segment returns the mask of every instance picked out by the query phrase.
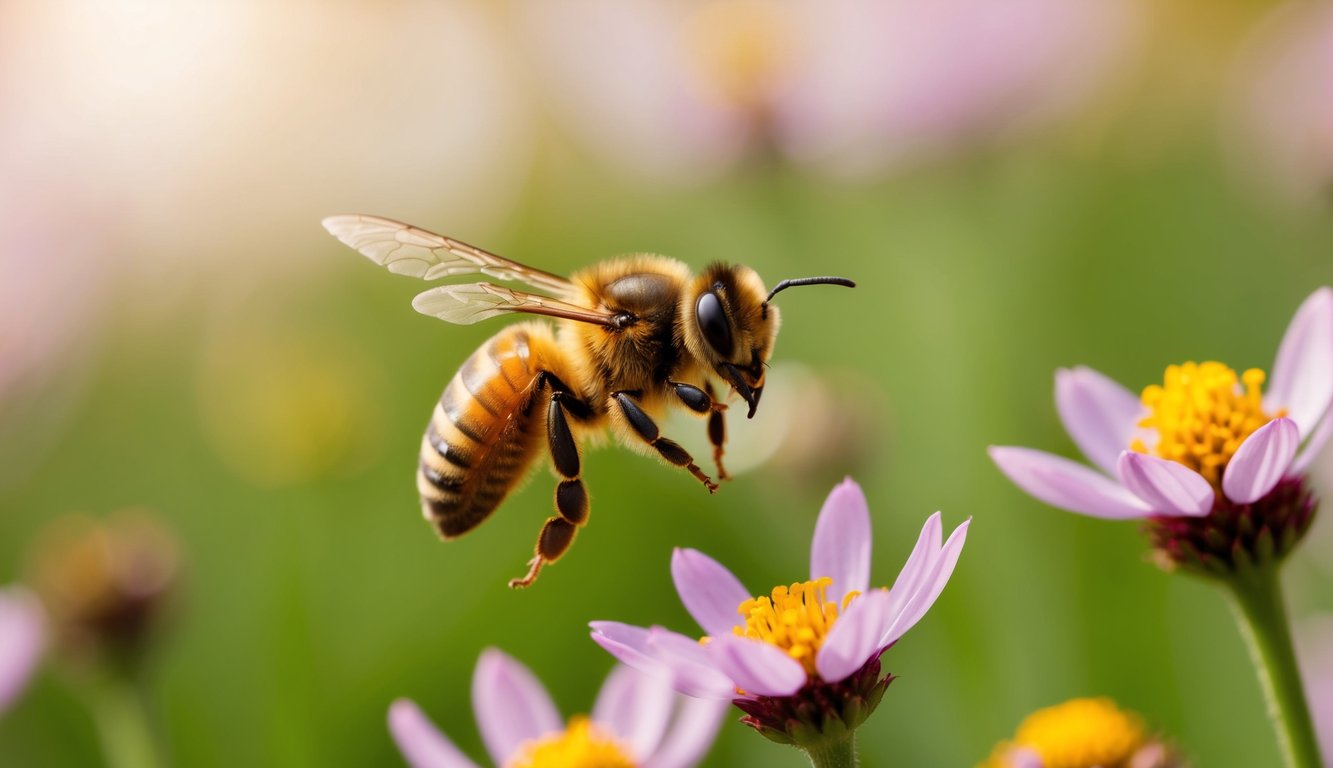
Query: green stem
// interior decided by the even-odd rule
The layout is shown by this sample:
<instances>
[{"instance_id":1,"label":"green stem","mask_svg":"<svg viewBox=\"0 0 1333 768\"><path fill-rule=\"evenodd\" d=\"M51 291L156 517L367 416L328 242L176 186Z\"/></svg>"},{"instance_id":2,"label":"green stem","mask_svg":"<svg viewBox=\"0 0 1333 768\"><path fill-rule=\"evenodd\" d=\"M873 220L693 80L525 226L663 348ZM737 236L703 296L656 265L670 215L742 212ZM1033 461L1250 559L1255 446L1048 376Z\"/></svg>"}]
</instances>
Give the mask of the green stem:
<instances>
[{"instance_id":1,"label":"green stem","mask_svg":"<svg viewBox=\"0 0 1333 768\"><path fill-rule=\"evenodd\" d=\"M107 764L111 768L156 768L163 764L159 757L141 698L133 685L123 678L112 676L108 679L92 682L90 694L91 707L99 739Z\"/></svg>"},{"instance_id":2,"label":"green stem","mask_svg":"<svg viewBox=\"0 0 1333 768\"><path fill-rule=\"evenodd\" d=\"M859 763L856 751L854 734L849 733L845 738L834 741L822 741L815 745L809 746L802 745L801 748L805 750L813 768L856 768Z\"/></svg>"},{"instance_id":3,"label":"green stem","mask_svg":"<svg viewBox=\"0 0 1333 768\"><path fill-rule=\"evenodd\" d=\"M1225 580L1232 598L1231 602L1265 695L1269 715L1277 732L1279 747L1287 768L1322 768L1321 760L1287 621L1277 564L1265 563L1248 568Z\"/></svg>"}]
</instances>

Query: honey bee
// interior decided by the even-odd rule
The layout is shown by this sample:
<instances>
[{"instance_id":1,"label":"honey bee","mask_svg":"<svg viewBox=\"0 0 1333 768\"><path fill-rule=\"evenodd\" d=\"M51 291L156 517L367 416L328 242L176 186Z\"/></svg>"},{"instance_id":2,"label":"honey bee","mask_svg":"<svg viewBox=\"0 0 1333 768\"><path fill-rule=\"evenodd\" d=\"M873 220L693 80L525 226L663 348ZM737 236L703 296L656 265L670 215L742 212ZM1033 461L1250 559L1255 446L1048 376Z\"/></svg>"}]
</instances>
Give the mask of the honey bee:
<instances>
[{"instance_id":1,"label":"honey bee","mask_svg":"<svg viewBox=\"0 0 1333 768\"><path fill-rule=\"evenodd\" d=\"M486 282L437 286L414 297L415 310L455 324L470 324L512 312L557 317L557 325L532 320L504 328L468 357L445 388L423 437L417 479L424 514L445 540L456 538L483 522L522 479L545 443L559 480L554 491L555 514L541 528L526 575L508 582L513 588L531 586L544 566L562 557L589 516L589 497L581 476L581 442L610 425L624 445L657 455L691 474L712 493L719 487L683 447L660 433L657 422L672 405L704 416L719 480L729 479L723 464L726 404L717 398L714 382L724 383L746 403L753 418L763 392L765 369L780 323L773 296L790 287L819 284L854 287L853 281L833 276L783 280L768 292L752 268L715 263L695 277L682 262L657 255L634 255L605 261L565 278L511 261L454 239L388 219L366 215L342 215L323 219L323 226L338 239L390 271L428 280L474 274L523 283L544 293L526 293Z\"/></svg>"}]
</instances>

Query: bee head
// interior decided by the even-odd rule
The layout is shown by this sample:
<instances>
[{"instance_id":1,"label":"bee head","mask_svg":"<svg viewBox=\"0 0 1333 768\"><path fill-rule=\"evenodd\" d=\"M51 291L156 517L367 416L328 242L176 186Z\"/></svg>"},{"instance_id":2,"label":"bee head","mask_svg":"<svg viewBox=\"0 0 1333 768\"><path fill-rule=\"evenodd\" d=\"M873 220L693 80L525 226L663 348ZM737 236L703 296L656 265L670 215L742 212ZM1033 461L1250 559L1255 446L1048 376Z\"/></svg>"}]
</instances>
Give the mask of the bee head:
<instances>
[{"instance_id":1,"label":"bee head","mask_svg":"<svg viewBox=\"0 0 1333 768\"><path fill-rule=\"evenodd\" d=\"M782 281L767 295L762 281L754 270L741 265L714 264L707 268L682 298L684 341L690 353L728 383L749 405L748 417L753 418L763 391L766 364L771 354L780 322L778 310L769 303L776 293L794 285L825 283L853 286L852 281L841 278L810 278Z\"/></svg>"}]
</instances>

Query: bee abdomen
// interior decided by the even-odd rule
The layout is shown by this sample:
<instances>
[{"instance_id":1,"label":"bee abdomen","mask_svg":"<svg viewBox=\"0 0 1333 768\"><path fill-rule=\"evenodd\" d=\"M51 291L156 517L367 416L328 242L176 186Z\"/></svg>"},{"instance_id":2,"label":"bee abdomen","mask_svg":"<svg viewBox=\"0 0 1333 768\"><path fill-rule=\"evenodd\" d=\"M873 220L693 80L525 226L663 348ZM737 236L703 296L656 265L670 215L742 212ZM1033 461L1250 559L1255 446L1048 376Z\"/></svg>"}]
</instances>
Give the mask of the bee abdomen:
<instances>
[{"instance_id":1,"label":"bee abdomen","mask_svg":"<svg viewBox=\"0 0 1333 768\"><path fill-rule=\"evenodd\" d=\"M539 421L542 410L525 408L540 369L532 354L530 330L520 326L501 331L467 359L444 390L423 438L417 481L425 516L434 523L443 537L452 539L476 526L495 509L523 475L535 456L541 432Z\"/></svg>"}]
</instances>

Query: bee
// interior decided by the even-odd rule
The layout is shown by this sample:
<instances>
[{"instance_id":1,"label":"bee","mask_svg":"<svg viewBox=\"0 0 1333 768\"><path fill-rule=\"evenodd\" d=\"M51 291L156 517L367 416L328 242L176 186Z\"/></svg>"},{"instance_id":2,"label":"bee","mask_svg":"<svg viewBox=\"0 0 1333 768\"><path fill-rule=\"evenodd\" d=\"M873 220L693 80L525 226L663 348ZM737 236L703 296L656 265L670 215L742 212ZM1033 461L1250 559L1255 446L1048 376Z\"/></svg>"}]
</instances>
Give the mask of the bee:
<instances>
[{"instance_id":1,"label":"bee","mask_svg":"<svg viewBox=\"0 0 1333 768\"><path fill-rule=\"evenodd\" d=\"M423 437L416 480L424 514L445 541L461 536L485 520L527 473L544 444L559 480L554 491L554 511L541 528L526 575L508 582L513 589L532 585L543 567L561 558L589 517L589 496L582 479L581 442L610 426L624 445L649 453L687 471L711 493L719 487L680 444L662 435L657 423L669 407L682 407L705 418L718 480L729 479L723 464L726 404L716 397L715 381L726 386L748 404L747 417L754 417L764 388L765 369L780 323L773 296L790 287L820 284L854 287L853 281L835 276L783 280L767 293L757 272L743 265L712 264L696 277L684 263L666 257L642 254L612 259L576 272L568 279L497 256L457 240L388 219L366 215L344 215L325 218L322 225L337 238L391 272L430 280L478 273L498 280L520 282L542 293L523 292L487 282L435 286L413 298L416 311L456 324L469 324L515 312L556 318L556 324L531 320L503 328L466 359L444 389Z\"/></svg>"}]
</instances>

